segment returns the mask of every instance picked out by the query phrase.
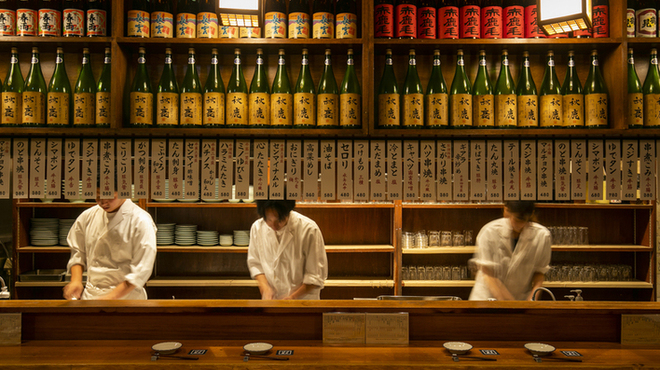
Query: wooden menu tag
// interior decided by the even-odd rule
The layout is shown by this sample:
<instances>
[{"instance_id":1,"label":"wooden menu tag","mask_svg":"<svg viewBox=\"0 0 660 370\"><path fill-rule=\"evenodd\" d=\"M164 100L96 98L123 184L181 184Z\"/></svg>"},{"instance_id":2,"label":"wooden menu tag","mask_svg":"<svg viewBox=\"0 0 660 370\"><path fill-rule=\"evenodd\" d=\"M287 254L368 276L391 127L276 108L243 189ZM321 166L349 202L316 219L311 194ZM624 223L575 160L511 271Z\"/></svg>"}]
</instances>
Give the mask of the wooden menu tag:
<instances>
[{"instance_id":1,"label":"wooden menu tag","mask_svg":"<svg viewBox=\"0 0 660 370\"><path fill-rule=\"evenodd\" d=\"M22 330L21 321L21 313L7 313L5 314L0 314L0 345L4 346L15 345L21 345L21 328Z\"/></svg>"},{"instance_id":2,"label":"wooden menu tag","mask_svg":"<svg viewBox=\"0 0 660 370\"><path fill-rule=\"evenodd\" d=\"M365 344L365 313L323 313L323 344Z\"/></svg>"},{"instance_id":3,"label":"wooden menu tag","mask_svg":"<svg viewBox=\"0 0 660 370\"><path fill-rule=\"evenodd\" d=\"M366 345L408 345L409 341L409 316L407 312L402 313L366 313Z\"/></svg>"},{"instance_id":4,"label":"wooden menu tag","mask_svg":"<svg viewBox=\"0 0 660 370\"><path fill-rule=\"evenodd\" d=\"M660 336L657 334L660 333L660 314L648 315L636 315L632 314L628 315L622 315L621 336L621 344L626 345L651 345L655 346L660 345Z\"/></svg>"}]
</instances>

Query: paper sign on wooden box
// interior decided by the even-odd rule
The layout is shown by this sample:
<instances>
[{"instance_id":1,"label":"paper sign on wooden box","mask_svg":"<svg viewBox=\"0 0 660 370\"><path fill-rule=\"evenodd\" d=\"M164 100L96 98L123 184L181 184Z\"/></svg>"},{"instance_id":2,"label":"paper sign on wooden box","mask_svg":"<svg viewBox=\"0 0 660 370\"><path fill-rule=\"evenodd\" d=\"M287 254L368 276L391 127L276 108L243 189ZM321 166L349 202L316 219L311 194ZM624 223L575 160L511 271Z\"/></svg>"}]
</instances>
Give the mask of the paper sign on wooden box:
<instances>
[{"instance_id":1,"label":"paper sign on wooden box","mask_svg":"<svg viewBox=\"0 0 660 370\"><path fill-rule=\"evenodd\" d=\"M365 313L323 313L323 344L365 344Z\"/></svg>"},{"instance_id":2,"label":"paper sign on wooden box","mask_svg":"<svg viewBox=\"0 0 660 370\"><path fill-rule=\"evenodd\" d=\"M409 341L409 316L407 312L402 313L366 313L366 345L408 345Z\"/></svg>"},{"instance_id":3,"label":"paper sign on wooden box","mask_svg":"<svg viewBox=\"0 0 660 370\"><path fill-rule=\"evenodd\" d=\"M21 334L22 326L21 313L7 313L5 314L0 314L0 345L4 346L17 345L21 345Z\"/></svg>"},{"instance_id":4,"label":"paper sign on wooden box","mask_svg":"<svg viewBox=\"0 0 660 370\"><path fill-rule=\"evenodd\" d=\"M656 314L646 315L622 315L621 330L621 345L643 345L656 346L660 345L660 322L660 315Z\"/></svg>"}]
</instances>

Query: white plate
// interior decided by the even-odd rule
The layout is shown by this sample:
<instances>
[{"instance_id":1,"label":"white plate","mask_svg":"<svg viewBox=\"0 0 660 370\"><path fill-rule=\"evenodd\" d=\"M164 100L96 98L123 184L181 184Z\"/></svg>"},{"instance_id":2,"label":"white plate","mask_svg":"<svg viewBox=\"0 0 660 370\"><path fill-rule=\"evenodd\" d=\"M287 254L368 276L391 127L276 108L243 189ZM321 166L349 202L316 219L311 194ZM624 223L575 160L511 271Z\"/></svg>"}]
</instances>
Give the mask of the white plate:
<instances>
[{"instance_id":1,"label":"white plate","mask_svg":"<svg viewBox=\"0 0 660 370\"><path fill-rule=\"evenodd\" d=\"M547 355L555 351L555 347L551 345L542 343L528 343L523 346L527 349L534 355Z\"/></svg>"},{"instance_id":2,"label":"white plate","mask_svg":"<svg viewBox=\"0 0 660 370\"><path fill-rule=\"evenodd\" d=\"M444 342L443 347L453 354L464 354L470 351L473 347L471 344L463 342Z\"/></svg>"},{"instance_id":3,"label":"white plate","mask_svg":"<svg viewBox=\"0 0 660 370\"><path fill-rule=\"evenodd\" d=\"M243 348L243 349L251 354L259 355L260 354L264 354L271 350L273 347L273 345L269 343L261 342L255 342L257 343L252 343L246 344Z\"/></svg>"},{"instance_id":4,"label":"white plate","mask_svg":"<svg viewBox=\"0 0 660 370\"><path fill-rule=\"evenodd\" d=\"M159 352L162 355L170 354L174 353L179 349L182 347L182 343L178 342L162 342L156 344L152 346L152 350Z\"/></svg>"}]
</instances>

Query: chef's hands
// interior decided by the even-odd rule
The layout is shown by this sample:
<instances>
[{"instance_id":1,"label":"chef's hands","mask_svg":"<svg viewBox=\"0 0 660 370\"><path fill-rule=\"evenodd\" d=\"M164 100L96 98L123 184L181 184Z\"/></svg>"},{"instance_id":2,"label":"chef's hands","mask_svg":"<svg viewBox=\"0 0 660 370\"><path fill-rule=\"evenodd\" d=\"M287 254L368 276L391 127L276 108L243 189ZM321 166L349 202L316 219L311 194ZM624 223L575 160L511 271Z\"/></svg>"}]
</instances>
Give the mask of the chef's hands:
<instances>
[{"instance_id":1,"label":"chef's hands","mask_svg":"<svg viewBox=\"0 0 660 370\"><path fill-rule=\"evenodd\" d=\"M271 300L275 299L275 292L270 285L267 280L264 274L260 274L255 276L255 278L257 281L259 289L261 294L262 300Z\"/></svg>"},{"instance_id":2,"label":"chef's hands","mask_svg":"<svg viewBox=\"0 0 660 370\"><path fill-rule=\"evenodd\" d=\"M63 289L63 297L68 300L75 300L80 299L81 296L83 291L83 286L81 282L69 282Z\"/></svg>"}]
</instances>

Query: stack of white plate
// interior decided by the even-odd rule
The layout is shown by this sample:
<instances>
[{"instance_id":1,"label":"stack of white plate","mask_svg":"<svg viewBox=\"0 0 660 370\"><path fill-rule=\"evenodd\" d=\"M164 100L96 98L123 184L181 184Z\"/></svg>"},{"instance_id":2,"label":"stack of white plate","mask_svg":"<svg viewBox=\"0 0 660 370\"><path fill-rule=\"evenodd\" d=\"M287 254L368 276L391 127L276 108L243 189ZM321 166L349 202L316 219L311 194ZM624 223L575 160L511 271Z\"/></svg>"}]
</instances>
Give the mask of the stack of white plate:
<instances>
[{"instance_id":1,"label":"stack of white plate","mask_svg":"<svg viewBox=\"0 0 660 370\"><path fill-rule=\"evenodd\" d=\"M31 227L30 234L31 244L37 246L54 246L59 244L59 219L55 218L31 218Z\"/></svg>"},{"instance_id":2,"label":"stack of white plate","mask_svg":"<svg viewBox=\"0 0 660 370\"><path fill-rule=\"evenodd\" d=\"M174 244L174 237L175 223L167 223L165 224L157 224L157 231L156 235L157 239L157 245L170 245Z\"/></svg>"},{"instance_id":3,"label":"stack of white plate","mask_svg":"<svg viewBox=\"0 0 660 370\"><path fill-rule=\"evenodd\" d=\"M217 231L197 231L197 244L201 246L213 246L217 245L219 240Z\"/></svg>"},{"instance_id":4,"label":"stack of white plate","mask_svg":"<svg viewBox=\"0 0 660 370\"><path fill-rule=\"evenodd\" d=\"M177 245L186 246L194 245L196 243L196 239L197 225L176 225L175 234L175 242Z\"/></svg>"},{"instance_id":5,"label":"stack of white plate","mask_svg":"<svg viewBox=\"0 0 660 370\"><path fill-rule=\"evenodd\" d=\"M72 226L75 221L75 219L59 219L59 244L65 246L67 246L67 237L70 230Z\"/></svg>"},{"instance_id":6,"label":"stack of white plate","mask_svg":"<svg viewBox=\"0 0 660 370\"><path fill-rule=\"evenodd\" d=\"M245 246L249 245L249 230L234 230L234 235L233 240L235 245L240 246Z\"/></svg>"},{"instance_id":7,"label":"stack of white plate","mask_svg":"<svg viewBox=\"0 0 660 370\"><path fill-rule=\"evenodd\" d=\"M223 234L219 236L219 244L222 246L232 246L233 244L233 236L230 234Z\"/></svg>"}]
</instances>

